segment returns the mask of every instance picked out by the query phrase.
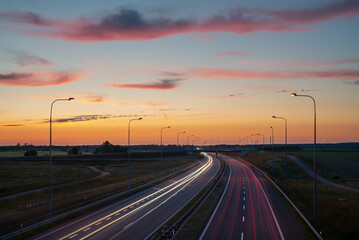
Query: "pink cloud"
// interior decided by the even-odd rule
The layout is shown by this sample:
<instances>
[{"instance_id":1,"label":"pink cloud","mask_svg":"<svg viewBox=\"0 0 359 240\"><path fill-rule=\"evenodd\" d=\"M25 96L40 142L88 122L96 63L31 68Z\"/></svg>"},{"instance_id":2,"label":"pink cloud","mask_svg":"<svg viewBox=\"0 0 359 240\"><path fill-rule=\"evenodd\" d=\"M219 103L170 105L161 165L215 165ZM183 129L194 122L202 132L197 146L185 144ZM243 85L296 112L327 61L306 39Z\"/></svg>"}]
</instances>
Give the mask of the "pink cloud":
<instances>
[{"instance_id":1,"label":"pink cloud","mask_svg":"<svg viewBox=\"0 0 359 240\"><path fill-rule=\"evenodd\" d=\"M225 32L237 34L245 34L263 31L284 32L308 31L308 25L344 17L350 18L359 15L359 1L355 0L344 0L321 6L303 9L267 10L269 9L252 9L236 8L231 10L226 13L219 14L200 21L191 19L173 19L161 16L150 18L146 17L137 10L125 8L121 8L99 19L92 19L83 17L69 20L61 20L45 18L35 13L18 11L14 12L0 12L0 19L6 21L29 24L37 26L39 30L20 30L27 34L70 41L141 41L157 39L179 34L218 32Z\"/></svg>"},{"instance_id":2,"label":"pink cloud","mask_svg":"<svg viewBox=\"0 0 359 240\"><path fill-rule=\"evenodd\" d=\"M286 70L264 71L259 71L240 69L234 69L212 68L202 68L198 69L193 69L188 71L189 76L195 77L208 78L231 79L271 79L275 80L296 79L313 79L317 78L322 79L340 79L353 80L359 78L359 70L338 70L316 71L292 71Z\"/></svg>"},{"instance_id":3,"label":"pink cloud","mask_svg":"<svg viewBox=\"0 0 359 240\"><path fill-rule=\"evenodd\" d=\"M140 89L159 90L168 90L173 89L178 87L178 86L177 82L181 80L175 79L176 80L168 79L165 80L161 80L158 82L151 83L137 84L117 84L115 83L110 85L110 87L117 88L129 88Z\"/></svg>"},{"instance_id":4,"label":"pink cloud","mask_svg":"<svg viewBox=\"0 0 359 240\"><path fill-rule=\"evenodd\" d=\"M0 74L0 85L19 86L33 86L31 87L46 86L59 85L75 81L79 79L79 75L74 73L62 72L55 72L45 73L41 72L21 73L14 72L9 74Z\"/></svg>"}]
</instances>

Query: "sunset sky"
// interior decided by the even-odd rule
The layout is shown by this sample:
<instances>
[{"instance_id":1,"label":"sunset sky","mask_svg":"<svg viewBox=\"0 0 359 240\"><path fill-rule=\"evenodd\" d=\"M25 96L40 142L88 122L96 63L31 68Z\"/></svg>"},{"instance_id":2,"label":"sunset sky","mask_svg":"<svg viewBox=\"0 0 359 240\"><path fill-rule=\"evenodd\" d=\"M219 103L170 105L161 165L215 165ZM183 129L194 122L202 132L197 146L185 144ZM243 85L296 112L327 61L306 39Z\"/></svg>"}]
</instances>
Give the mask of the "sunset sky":
<instances>
[{"instance_id":1,"label":"sunset sky","mask_svg":"<svg viewBox=\"0 0 359 240\"><path fill-rule=\"evenodd\" d=\"M270 118L274 115L284 117L288 120L288 143L311 143L313 138L313 103L310 98L290 97L291 92L312 95L317 100L317 130L318 142L354 142L359 140L359 0L274 0L270 1L236 0L157 0L88 1L2 0L0 7L0 145L13 145L17 143L49 144L49 115L51 102L56 99L74 97L76 101L66 102L56 102L54 106L53 143L57 145L64 144L101 144L105 139L115 144L127 144L127 126L130 119L142 116L143 120L131 122L131 144L159 144L161 127L172 126L164 131L164 144L175 144L178 132L187 131L181 135L181 144L185 144L189 135L199 137L197 144L229 144L246 143L241 140L252 134L263 133L268 144L273 125L276 143L284 142L284 121Z\"/></svg>"}]
</instances>

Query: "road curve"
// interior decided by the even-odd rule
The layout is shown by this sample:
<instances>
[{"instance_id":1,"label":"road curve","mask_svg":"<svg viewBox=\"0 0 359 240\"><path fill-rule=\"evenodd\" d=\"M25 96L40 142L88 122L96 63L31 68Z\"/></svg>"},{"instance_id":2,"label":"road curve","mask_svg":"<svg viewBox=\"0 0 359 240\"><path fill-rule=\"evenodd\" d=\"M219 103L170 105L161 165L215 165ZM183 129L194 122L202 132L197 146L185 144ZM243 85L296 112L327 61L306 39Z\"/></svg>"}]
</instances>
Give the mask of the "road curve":
<instances>
[{"instance_id":1,"label":"road curve","mask_svg":"<svg viewBox=\"0 0 359 240\"><path fill-rule=\"evenodd\" d=\"M185 173L161 184L103 208L49 230L31 238L32 239L62 239L66 240L85 239L146 239L172 216L184 206L215 176L219 169L220 165L218 160L209 156L203 162L193 169L189 170Z\"/></svg>"},{"instance_id":2,"label":"road curve","mask_svg":"<svg viewBox=\"0 0 359 240\"><path fill-rule=\"evenodd\" d=\"M200 239L242 239L240 240L251 239L255 240L286 239L297 240L308 239L303 230L279 195L257 170L253 169L243 162L238 161L228 156L221 156L228 162L230 171L225 174L227 183L221 199L211 218L202 234Z\"/></svg>"},{"instance_id":3,"label":"road curve","mask_svg":"<svg viewBox=\"0 0 359 240\"><path fill-rule=\"evenodd\" d=\"M359 193L359 189L356 189L342 185L332 182L322 177L317 174L316 173L317 179L317 180L330 185L347 190ZM288 157L292 160L308 174L312 177L314 177L314 172L307 166L295 156L293 156L289 155Z\"/></svg>"}]
</instances>

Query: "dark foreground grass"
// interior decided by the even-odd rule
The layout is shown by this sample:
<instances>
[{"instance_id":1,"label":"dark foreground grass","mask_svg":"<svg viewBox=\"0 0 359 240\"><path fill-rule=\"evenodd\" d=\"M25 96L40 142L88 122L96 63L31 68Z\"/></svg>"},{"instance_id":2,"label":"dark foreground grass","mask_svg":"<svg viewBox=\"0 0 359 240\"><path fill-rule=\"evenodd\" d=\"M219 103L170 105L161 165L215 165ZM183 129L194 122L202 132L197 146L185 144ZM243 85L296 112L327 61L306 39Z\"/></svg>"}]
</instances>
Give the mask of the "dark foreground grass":
<instances>
[{"instance_id":1,"label":"dark foreground grass","mask_svg":"<svg viewBox=\"0 0 359 240\"><path fill-rule=\"evenodd\" d=\"M104 177L88 181L81 182L54 188L52 192L53 206L52 210L54 216L104 198L111 195L127 190L127 161L104 161L96 161L95 167L104 171L112 173ZM0 200L0 236L19 229L22 225L23 227L28 226L46 219L48 211L48 205L46 202L48 198L48 191L28 194L12 199L4 200ZM156 160L143 160L139 161L133 161L131 165L131 188L160 178L160 161ZM182 157L179 159L175 157L163 161L164 176L171 174L184 168L193 165L199 159L188 157ZM45 201L45 204L19 211L17 207L25 204Z\"/></svg>"},{"instance_id":2,"label":"dark foreground grass","mask_svg":"<svg viewBox=\"0 0 359 240\"><path fill-rule=\"evenodd\" d=\"M354 193L346 190L339 189L323 183L317 182L317 223L315 226L317 230L323 232L323 237L328 240L342 239L344 240L357 239L359 235L359 194ZM314 191L313 182L313 178L308 175L299 167L288 158L287 167L288 178L287 187L287 195L307 218L309 221L313 222L313 195ZM276 153L274 157L273 166L274 173L271 177L272 165L272 153L265 153L264 164L262 161L262 155L258 162L257 153L250 152L245 160L250 162L261 168L284 190L284 156L280 153ZM239 154L232 154L237 158Z\"/></svg>"}]
</instances>

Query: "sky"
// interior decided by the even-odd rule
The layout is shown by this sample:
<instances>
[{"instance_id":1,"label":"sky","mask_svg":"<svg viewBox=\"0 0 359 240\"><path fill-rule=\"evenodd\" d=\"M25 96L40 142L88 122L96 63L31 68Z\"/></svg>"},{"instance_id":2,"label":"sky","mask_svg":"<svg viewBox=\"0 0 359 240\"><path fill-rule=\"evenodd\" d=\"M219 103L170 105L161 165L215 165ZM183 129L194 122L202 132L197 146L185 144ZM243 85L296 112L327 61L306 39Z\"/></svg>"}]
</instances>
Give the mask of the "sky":
<instances>
[{"instance_id":1,"label":"sky","mask_svg":"<svg viewBox=\"0 0 359 240\"><path fill-rule=\"evenodd\" d=\"M178 135L180 144L244 144L253 143L257 138L250 135L263 134L267 144L274 128L274 143L284 143L284 120L272 119L273 115L286 118L288 125L288 143L313 143L313 101L307 97L290 97L291 92L311 96L316 100L317 114L317 143L359 142L359 1L355 0L274 0L270 1L236 0L186 0L182 1L170 0L147 1L143 0L91 1L1 0L0 5L0 145L29 144L49 145L49 119L51 103L56 99L66 99L73 97L75 101L57 101L53 106L53 145L100 144L107 140L114 144L127 144L129 120L142 117L141 121L131 121L131 144L159 144L161 128L171 126L163 131L163 144L176 144Z\"/></svg>"}]
</instances>

